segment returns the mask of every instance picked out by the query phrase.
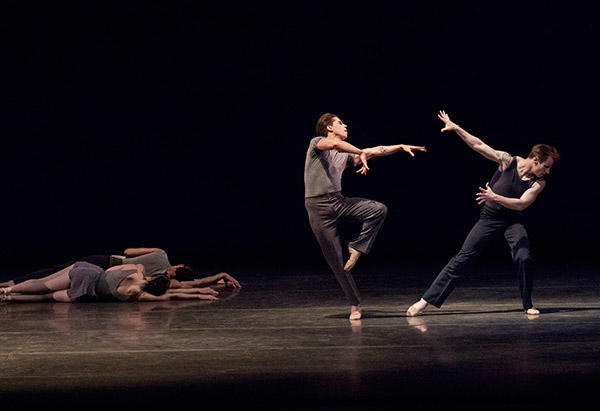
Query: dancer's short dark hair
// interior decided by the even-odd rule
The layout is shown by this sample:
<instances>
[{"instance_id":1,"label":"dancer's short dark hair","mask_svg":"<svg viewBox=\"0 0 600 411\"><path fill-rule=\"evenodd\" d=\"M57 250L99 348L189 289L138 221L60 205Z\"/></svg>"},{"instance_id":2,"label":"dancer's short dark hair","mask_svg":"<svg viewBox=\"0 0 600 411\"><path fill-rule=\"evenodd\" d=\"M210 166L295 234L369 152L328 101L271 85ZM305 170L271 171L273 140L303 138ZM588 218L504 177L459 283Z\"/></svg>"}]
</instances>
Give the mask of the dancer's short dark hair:
<instances>
[{"instance_id":1,"label":"dancer's short dark hair","mask_svg":"<svg viewBox=\"0 0 600 411\"><path fill-rule=\"evenodd\" d=\"M324 113L318 120L316 126L316 135L326 137L327 135L327 126L328 126L332 125L333 121L334 118L339 117L335 114L329 113Z\"/></svg>"},{"instance_id":2,"label":"dancer's short dark hair","mask_svg":"<svg viewBox=\"0 0 600 411\"><path fill-rule=\"evenodd\" d=\"M184 267L180 267L176 269L175 274L175 279L179 281L190 281L194 280L195 274L194 276L194 272L190 266L186 265Z\"/></svg>"},{"instance_id":3,"label":"dancer's short dark hair","mask_svg":"<svg viewBox=\"0 0 600 411\"><path fill-rule=\"evenodd\" d=\"M552 146L544 144L537 144L533 146L533 147L528 157L531 158L537 157L540 162L544 162L548 157L552 157L554 161L560 160L560 156L557 149Z\"/></svg>"},{"instance_id":4,"label":"dancer's short dark hair","mask_svg":"<svg viewBox=\"0 0 600 411\"><path fill-rule=\"evenodd\" d=\"M156 296L164 295L168 289L170 285L170 281L167 275L160 274L151 278L141 290Z\"/></svg>"}]
</instances>

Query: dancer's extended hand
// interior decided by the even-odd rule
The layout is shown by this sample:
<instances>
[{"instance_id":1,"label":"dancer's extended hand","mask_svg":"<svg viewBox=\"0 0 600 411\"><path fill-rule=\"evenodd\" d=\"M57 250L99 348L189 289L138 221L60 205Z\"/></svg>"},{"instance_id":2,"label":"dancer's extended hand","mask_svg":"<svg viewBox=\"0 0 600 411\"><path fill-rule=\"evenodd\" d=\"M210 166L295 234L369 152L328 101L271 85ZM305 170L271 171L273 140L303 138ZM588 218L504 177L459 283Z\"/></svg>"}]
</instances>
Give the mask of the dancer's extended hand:
<instances>
[{"instance_id":1,"label":"dancer's extended hand","mask_svg":"<svg viewBox=\"0 0 600 411\"><path fill-rule=\"evenodd\" d=\"M359 158L362 164L362 167L356 171L358 173L362 175L366 175L369 168L367 162L367 154L364 152L362 152L359 156Z\"/></svg>"},{"instance_id":2,"label":"dancer's extended hand","mask_svg":"<svg viewBox=\"0 0 600 411\"><path fill-rule=\"evenodd\" d=\"M493 200L493 198L495 194L491 189L488 182L487 184L486 182L486 188L479 187L480 192L476 194L476 200L479 205L483 204L487 199L489 199Z\"/></svg>"},{"instance_id":3,"label":"dancer's extended hand","mask_svg":"<svg viewBox=\"0 0 600 411\"><path fill-rule=\"evenodd\" d=\"M444 123L445 127L441 129L441 132L450 131L454 130L458 128L458 126L450 120L450 118L448 114L446 114L444 110L440 110L438 114L438 118Z\"/></svg>"},{"instance_id":4,"label":"dancer's extended hand","mask_svg":"<svg viewBox=\"0 0 600 411\"><path fill-rule=\"evenodd\" d=\"M425 147L426 146L419 146L407 145L403 144L402 146L402 150L408 153L413 157L414 157L414 155L413 150L418 151L426 152L427 151Z\"/></svg>"},{"instance_id":5,"label":"dancer's extended hand","mask_svg":"<svg viewBox=\"0 0 600 411\"><path fill-rule=\"evenodd\" d=\"M223 272L224 273L220 273L222 279L227 287L240 288L241 288L241 286L239 282L233 277L227 273Z\"/></svg>"}]
</instances>

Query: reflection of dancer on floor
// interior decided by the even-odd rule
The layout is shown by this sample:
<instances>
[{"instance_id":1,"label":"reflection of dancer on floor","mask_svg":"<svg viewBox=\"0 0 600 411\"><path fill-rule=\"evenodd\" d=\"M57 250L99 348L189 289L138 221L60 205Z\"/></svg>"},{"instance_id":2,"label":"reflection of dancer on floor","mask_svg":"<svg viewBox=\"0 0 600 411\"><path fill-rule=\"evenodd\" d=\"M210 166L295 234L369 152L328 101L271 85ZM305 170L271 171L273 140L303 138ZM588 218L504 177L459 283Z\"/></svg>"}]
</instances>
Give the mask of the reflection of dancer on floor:
<instances>
[{"instance_id":1,"label":"reflection of dancer on floor","mask_svg":"<svg viewBox=\"0 0 600 411\"><path fill-rule=\"evenodd\" d=\"M160 275L150 278L144 277L144 267L140 264L126 264L112 267L105 271L101 267L85 262L77 263L44 278L25 281L12 287L0 288L0 300L19 302L53 301L62 302L125 301L163 301L173 299L195 299L216 300L217 292L209 288L169 289L169 278L165 275Z\"/></svg>"},{"instance_id":2,"label":"reflection of dancer on floor","mask_svg":"<svg viewBox=\"0 0 600 411\"><path fill-rule=\"evenodd\" d=\"M532 279L529 268L530 256L530 248L527 233L523 225L522 211L531 205L546 185L544 175L549 174L554 161L559 159L558 151L554 147L543 144L535 145L527 158L512 156L505 152L492 149L478 138L470 134L451 121L446 112L442 111L437 115L446 125L441 131L454 131L474 150L485 157L499 164L498 169L494 175L491 182L486 184L485 188L480 187L476 197L478 204L485 203L480 213L480 218L471 230L458 254L452 258L442 270L421 299L407 310L407 316L419 315L429 303L439 308L454 288L457 280L462 275L464 270L482 250L489 239L499 234L503 234L511 249L512 257L518 271L520 289L523 306L528 315L538 315L539 311L533 307L531 299Z\"/></svg>"},{"instance_id":3,"label":"reflection of dancer on floor","mask_svg":"<svg viewBox=\"0 0 600 411\"><path fill-rule=\"evenodd\" d=\"M350 166L361 166L357 172L364 175L369 169L366 161L373 157L390 155L403 150L413 156L413 151L426 151L424 147L420 147L402 144L389 146L379 146L362 150L344 141L347 137L347 127L336 115L328 113L320 117L316 125L317 136L311 140L307 151L304 174L305 188L305 204L311 228L317 239L327 262L334 274L351 306L351 319L361 318L360 296L352 275L351 271L360 255L368 253L385 218L387 209L382 203L361 198L346 198L341 193L341 180L343 171ZM350 258L344 265L340 236L338 229L339 220L345 220L362 223L360 235L349 243Z\"/></svg>"}]
</instances>

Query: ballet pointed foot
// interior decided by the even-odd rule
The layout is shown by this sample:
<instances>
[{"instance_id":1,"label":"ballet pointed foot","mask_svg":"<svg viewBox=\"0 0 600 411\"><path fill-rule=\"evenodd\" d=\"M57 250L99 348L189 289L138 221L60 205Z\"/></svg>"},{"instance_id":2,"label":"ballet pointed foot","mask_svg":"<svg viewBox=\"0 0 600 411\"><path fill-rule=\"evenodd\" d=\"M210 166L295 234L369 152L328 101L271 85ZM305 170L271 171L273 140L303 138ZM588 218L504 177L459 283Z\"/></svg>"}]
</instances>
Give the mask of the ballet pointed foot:
<instances>
[{"instance_id":1,"label":"ballet pointed foot","mask_svg":"<svg viewBox=\"0 0 600 411\"><path fill-rule=\"evenodd\" d=\"M414 304L411 307L410 306L406 312L406 316L409 317L414 317L420 314L424 311L428 304L425 300L421 299L421 300Z\"/></svg>"},{"instance_id":2,"label":"ballet pointed foot","mask_svg":"<svg viewBox=\"0 0 600 411\"><path fill-rule=\"evenodd\" d=\"M351 271L357 263L358 259L362 253L361 252L356 250L351 247L348 247L350 255L348 260L345 265L344 268L345 271Z\"/></svg>"},{"instance_id":3,"label":"ballet pointed foot","mask_svg":"<svg viewBox=\"0 0 600 411\"><path fill-rule=\"evenodd\" d=\"M528 315L532 315L535 316L540 315L540 311L537 309L533 307L528 309L524 312Z\"/></svg>"}]
</instances>

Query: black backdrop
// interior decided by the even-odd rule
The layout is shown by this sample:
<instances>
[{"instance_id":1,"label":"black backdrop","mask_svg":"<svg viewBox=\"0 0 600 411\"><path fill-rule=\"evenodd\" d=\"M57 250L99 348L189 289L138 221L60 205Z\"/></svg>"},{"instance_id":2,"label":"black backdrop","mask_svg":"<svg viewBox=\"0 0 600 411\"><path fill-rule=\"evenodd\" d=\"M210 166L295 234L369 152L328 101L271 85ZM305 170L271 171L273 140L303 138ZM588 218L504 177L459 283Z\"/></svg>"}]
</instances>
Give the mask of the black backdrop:
<instances>
[{"instance_id":1,"label":"black backdrop","mask_svg":"<svg viewBox=\"0 0 600 411\"><path fill-rule=\"evenodd\" d=\"M300 2L278 5L240 4L205 5L197 1L129 2L82 2L63 5L19 1L4 3L2 15L2 192L1 249L3 266L24 268L72 258L82 254L117 252L132 245L165 247L174 262L186 259L204 268L226 268L247 264L324 264L307 222L303 201L303 168L306 149L319 114L334 111L349 125L350 142L360 147L399 143L425 144L430 152L413 158L404 155L372 160L369 176L345 174L344 192L386 202L390 211L374 250L378 259L394 261L445 260L456 251L479 212L474 197L477 187L492 177L494 165L468 149L456 135L441 134L436 112L444 108L453 119L494 147L525 156L532 145L541 141L558 147L563 158L550 175L548 188L527 212L534 257L559 264L594 260L598 225L596 196L598 60L596 9L539 2L494 3L440 2L393 2L354 6ZM505 245L489 252L507 257Z\"/></svg>"}]
</instances>

